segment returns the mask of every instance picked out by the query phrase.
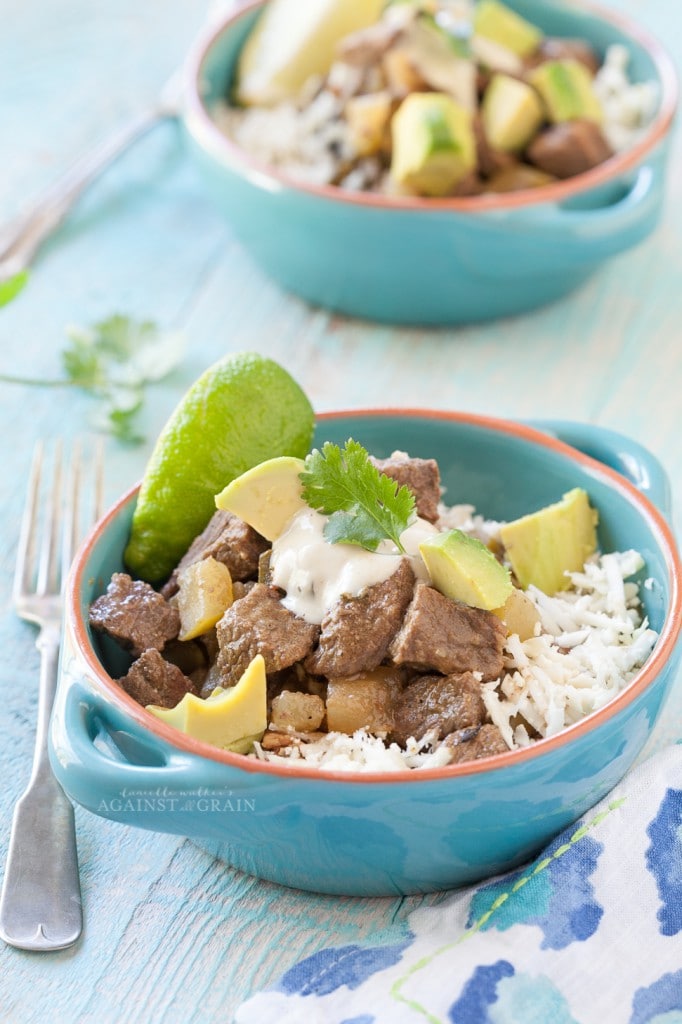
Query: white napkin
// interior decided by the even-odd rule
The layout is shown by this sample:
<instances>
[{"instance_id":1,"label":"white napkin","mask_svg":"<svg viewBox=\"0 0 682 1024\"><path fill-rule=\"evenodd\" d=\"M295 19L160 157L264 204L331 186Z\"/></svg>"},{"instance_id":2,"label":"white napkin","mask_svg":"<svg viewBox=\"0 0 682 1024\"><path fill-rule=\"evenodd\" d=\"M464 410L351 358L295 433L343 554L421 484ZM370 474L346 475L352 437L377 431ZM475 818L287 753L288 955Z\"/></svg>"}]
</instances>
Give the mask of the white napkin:
<instances>
[{"instance_id":1,"label":"white napkin","mask_svg":"<svg viewBox=\"0 0 682 1024\"><path fill-rule=\"evenodd\" d=\"M237 1010L236 1024L682 1024L682 743L660 752L636 769L608 796L548 846L533 863L506 875L448 895L438 905L415 910L404 925L382 933L382 945L326 948L289 969L273 990L254 995Z\"/></svg>"}]
</instances>

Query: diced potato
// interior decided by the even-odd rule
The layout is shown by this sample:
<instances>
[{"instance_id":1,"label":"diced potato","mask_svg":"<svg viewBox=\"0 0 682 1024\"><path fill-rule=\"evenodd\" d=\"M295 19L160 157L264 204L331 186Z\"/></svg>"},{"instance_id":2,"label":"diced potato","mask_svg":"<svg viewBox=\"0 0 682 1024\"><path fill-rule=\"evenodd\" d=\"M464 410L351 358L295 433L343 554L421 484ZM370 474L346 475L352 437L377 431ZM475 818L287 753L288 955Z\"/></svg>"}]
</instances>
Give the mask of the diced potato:
<instances>
[{"instance_id":1,"label":"diced potato","mask_svg":"<svg viewBox=\"0 0 682 1024\"><path fill-rule=\"evenodd\" d=\"M380 152L388 140L388 127L392 111L392 97L386 90L372 94L367 94L354 97L347 102L345 113L352 142L358 154L362 156L367 156Z\"/></svg>"},{"instance_id":2,"label":"diced potato","mask_svg":"<svg viewBox=\"0 0 682 1024\"><path fill-rule=\"evenodd\" d=\"M270 724L277 730L283 730L292 729L298 732L310 732L318 730L325 716L325 708L324 701L318 696L301 692L285 690L273 699L270 720Z\"/></svg>"},{"instance_id":3,"label":"diced potato","mask_svg":"<svg viewBox=\"0 0 682 1024\"><path fill-rule=\"evenodd\" d=\"M399 97L403 97L410 93L424 88L425 84L421 75L417 72L406 51L399 48L393 48L387 52L383 58L382 66L388 87L392 94Z\"/></svg>"},{"instance_id":4,"label":"diced potato","mask_svg":"<svg viewBox=\"0 0 682 1024\"><path fill-rule=\"evenodd\" d=\"M541 621L538 611L529 597L520 589L514 588L504 606L493 611L495 615L503 621L510 633L517 634L522 641L529 639L535 635L535 626Z\"/></svg>"},{"instance_id":5,"label":"diced potato","mask_svg":"<svg viewBox=\"0 0 682 1024\"><path fill-rule=\"evenodd\" d=\"M179 639L185 641L205 633L214 626L233 601L232 582L229 570L225 565L212 558L208 557L189 566L178 575L179 590L177 596L177 602L181 625Z\"/></svg>"},{"instance_id":6,"label":"diced potato","mask_svg":"<svg viewBox=\"0 0 682 1024\"><path fill-rule=\"evenodd\" d=\"M374 671L358 677L329 680L327 694L327 723L329 731L341 732L351 735L360 728L366 728L371 734L386 734L393 729L393 700L395 692L402 687L400 674L394 669L380 668Z\"/></svg>"}]
</instances>

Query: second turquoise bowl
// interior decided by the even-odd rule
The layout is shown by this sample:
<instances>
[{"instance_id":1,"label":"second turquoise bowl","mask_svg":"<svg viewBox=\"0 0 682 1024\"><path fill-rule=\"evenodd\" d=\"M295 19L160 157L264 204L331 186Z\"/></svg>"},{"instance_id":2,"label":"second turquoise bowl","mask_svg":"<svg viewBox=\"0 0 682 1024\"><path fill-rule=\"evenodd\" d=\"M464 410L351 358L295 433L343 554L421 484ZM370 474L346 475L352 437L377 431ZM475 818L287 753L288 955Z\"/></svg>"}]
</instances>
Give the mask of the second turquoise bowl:
<instances>
[{"instance_id":1,"label":"second turquoise bowl","mask_svg":"<svg viewBox=\"0 0 682 1024\"><path fill-rule=\"evenodd\" d=\"M645 667L614 701L560 734L525 748L477 761L436 769L355 775L268 764L211 747L170 728L133 701L113 680L125 667L88 629L88 608L122 564L137 490L127 493L96 527L78 556L70 583L61 673L51 730L51 759L56 775L68 795L92 812L129 825L186 836L247 873L297 888L346 895L395 895L456 887L508 869L526 860L613 788L632 764L649 737L677 673L682 615L682 568L665 516L669 511L669 491L661 467L649 453L625 437L590 426L544 423L544 433L519 424L459 414L391 410L321 416L315 441L343 442L351 435L381 457L398 448L439 461L449 503L474 503L484 515L506 520L553 501L573 486L585 487L600 514L600 542L604 550L635 548L643 555L652 585L641 590L646 613L661 638Z\"/></svg>"},{"instance_id":2,"label":"second turquoise bowl","mask_svg":"<svg viewBox=\"0 0 682 1024\"><path fill-rule=\"evenodd\" d=\"M640 242L654 229L660 216L672 120L676 104L676 79L672 63L656 41L618 16L565 0L511 0L513 7L549 34L588 39L601 54L613 42L625 45L630 54L630 71L635 81L656 81L660 92L659 110L639 144L587 173L546 187L504 196L486 196L463 199L404 199L305 185L254 161L222 134L210 118L210 106L228 95L240 49L263 4L253 2L228 15L195 49L189 58L185 95L184 125L188 146L212 197L227 215L236 234L263 269L281 285L314 304L354 316L406 324L455 324L519 313L559 298L579 286L606 260Z\"/></svg>"}]
</instances>

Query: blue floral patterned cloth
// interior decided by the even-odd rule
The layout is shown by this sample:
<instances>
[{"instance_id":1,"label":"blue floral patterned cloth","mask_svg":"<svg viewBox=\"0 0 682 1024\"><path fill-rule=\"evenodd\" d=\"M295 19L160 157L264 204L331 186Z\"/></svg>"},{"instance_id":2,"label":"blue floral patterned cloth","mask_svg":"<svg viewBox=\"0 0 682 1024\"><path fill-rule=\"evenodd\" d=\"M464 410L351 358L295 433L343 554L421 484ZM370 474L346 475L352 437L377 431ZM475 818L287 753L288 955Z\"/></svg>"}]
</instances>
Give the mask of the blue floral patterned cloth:
<instances>
[{"instance_id":1,"label":"blue floral patterned cloth","mask_svg":"<svg viewBox=\"0 0 682 1024\"><path fill-rule=\"evenodd\" d=\"M383 932L381 945L353 945L324 949L289 969L274 989L252 997L237 1011L236 1024L682 1024L682 744L659 753L634 771L610 795L556 839L530 865L501 877L443 897L434 905L417 909L395 933Z\"/></svg>"}]
</instances>

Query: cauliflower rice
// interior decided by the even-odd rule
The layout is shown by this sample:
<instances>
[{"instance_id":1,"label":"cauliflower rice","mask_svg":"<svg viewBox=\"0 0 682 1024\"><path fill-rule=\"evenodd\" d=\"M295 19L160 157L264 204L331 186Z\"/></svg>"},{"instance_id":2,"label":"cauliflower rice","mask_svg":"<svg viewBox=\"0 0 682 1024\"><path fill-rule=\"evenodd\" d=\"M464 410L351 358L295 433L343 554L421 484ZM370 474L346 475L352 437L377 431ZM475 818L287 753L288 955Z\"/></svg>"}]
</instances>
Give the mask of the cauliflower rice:
<instances>
[{"instance_id":1,"label":"cauliflower rice","mask_svg":"<svg viewBox=\"0 0 682 1024\"><path fill-rule=\"evenodd\" d=\"M629 684L652 652L658 636L642 614L638 583L629 579L645 567L641 554L632 550L592 556L581 572L570 574L571 588L551 597L531 586L526 592L538 611L541 620L534 636L522 642L517 634L508 635L503 650L505 672L499 679L481 684L483 699L491 722L498 727L510 750L526 747L541 738L553 736L609 703ZM263 750L259 743L253 756L273 763L335 771L382 772L441 767L450 763L450 751L434 744L432 735L409 741L406 750L360 730L351 736L333 732L318 740L294 744L286 756ZM501 525L475 514L473 506L463 505L441 509L440 527L457 528L488 541L495 538Z\"/></svg>"}]
</instances>

